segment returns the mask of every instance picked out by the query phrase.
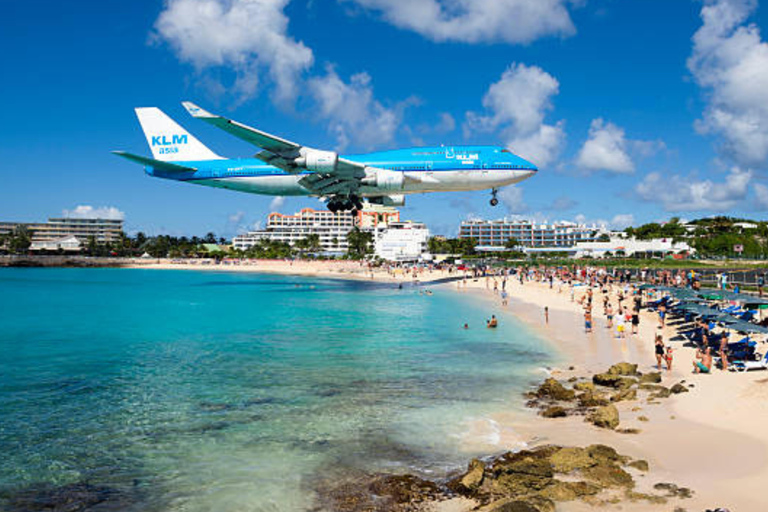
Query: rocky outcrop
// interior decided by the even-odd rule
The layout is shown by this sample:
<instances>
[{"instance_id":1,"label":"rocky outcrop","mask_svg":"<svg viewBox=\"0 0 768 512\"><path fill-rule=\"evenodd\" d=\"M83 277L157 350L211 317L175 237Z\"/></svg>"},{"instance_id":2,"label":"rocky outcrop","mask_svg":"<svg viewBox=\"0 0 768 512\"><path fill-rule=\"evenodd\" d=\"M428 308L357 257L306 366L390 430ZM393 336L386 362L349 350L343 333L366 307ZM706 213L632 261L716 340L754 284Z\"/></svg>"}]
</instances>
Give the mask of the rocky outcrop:
<instances>
[{"instance_id":1,"label":"rocky outcrop","mask_svg":"<svg viewBox=\"0 0 768 512\"><path fill-rule=\"evenodd\" d=\"M540 415L547 418L555 418L566 417L567 413L566 409L560 406L550 406L540 412Z\"/></svg>"},{"instance_id":2,"label":"rocky outcrop","mask_svg":"<svg viewBox=\"0 0 768 512\"><path fill-rule=\"evenodd\" d=\"M576 391L587 392L585 391L590 391L594 392L596 389L595 385L591 382L584 381L582 382L578 382L573 385L573 389Z\"/></svg>"},{"instance_id":3,"label":"rocky outcrop","mask_svg":"<svg viewBox=\"0 0 768 512\"><path fill-rule=\"evenodd\" d=\"M609 405L596 408L587 418L588 421L601 428L614 429L619 425L620 419L618 409L613 405Z\"/></svg>"},{"instance_id":4,"label":"rocky outcrop","mask_svg":"<svg viewBox=\"0 0 768 512\"><path fill-rule=\"evenodd\" d=\"M669 390L672 394L676 394L685 393L689 392L689 389L687 387L680 383L675 383Z\"/></svg>"},{"instance_id":5,"label":"rocky outcrop","mask_svg":"<svg viewBox=\"0 0 768 512\"><path fill-rule=\"evenodd\" d=\"M652 372L650 373L646 373L639 377L639 382L642 384L657 384L662 381L662 377L660 372Z\"/></svg>"},{"instance_id":6,"label":"rocky outcrop","mask_svg":"<svg viewBox=\"0 0 768 512\"><path fill-rule=\"evenodd\" d=\"M388 476L374 475L354 486L346 483L330 493L331 499L324 508L341 512L423 512L426 502L469 499L475 504L475 512L554 512L557 503L577 500L594 504L603 499L615 499L617 491L634 500L645 500L656 503L671 495L682 496L689 490L669 484L659 484L656 494L642 495L633 491L635 483L631 474L625 468L630 467L640 471L648 471L648 462L626 458L608 445L597 444L584 447L568 447L549 445L527 450L507 453L485 463L479 460L471 461L466 471L443 483L435 483L410 475Z\"/></svg>"},{"instance_id":7,"label":"rocky outcrop","mask_svg":"<svg viewBox=\"0 0 768 512\"><path fill-rule=\"evenodd\" d=\"M638 376L637 367L639 365L625 362L621 362L613 365L609 368L608 373L612 375L625 376Z\"/></svg>"},{"instance_id":8,"label":"rocky outcrop","mask_svg":"<svg viewBox=\"0 0 768 512\"><path fill-rule=\"evenodd\" d=\"M637 390L633 388L629 388L627 389L621 390L614 394L610 398L611 402L631 401L637 399Z\"/></svg>"},{"instance_id":9,"label":"rocky outcrop","mask_svg":"<svg viewBox=\"0 0 768 512\"><path fill-rule=\"evenodd\" d=\"M539 398L562 401L569 401L575 399L575 392L572 390L567 388L554 378L549 378L544 381L534 394Z\"/></svg>"}]
</instances>

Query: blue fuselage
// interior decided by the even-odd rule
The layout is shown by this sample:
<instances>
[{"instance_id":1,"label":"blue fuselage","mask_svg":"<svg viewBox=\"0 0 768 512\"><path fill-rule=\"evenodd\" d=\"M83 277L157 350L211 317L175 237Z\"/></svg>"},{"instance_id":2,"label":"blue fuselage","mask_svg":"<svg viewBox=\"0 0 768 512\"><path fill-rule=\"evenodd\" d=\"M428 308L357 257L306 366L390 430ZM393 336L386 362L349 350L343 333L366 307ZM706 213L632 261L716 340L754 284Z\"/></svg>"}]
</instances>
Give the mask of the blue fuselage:
<instances>
[{"instance_id":1,"label":"blue fuselage","mask_svg":"<svg viewBox=\"0 0 768 512\"><path fill-rule=\"evenodd\" d=\"M445 191L478 190L495 188L516 183L525 179L537 172L536 166L503 148L494 146L442 146L414 148L345 156L349 160L362 163L371 168L403 173L404 178L401 190L381 190L374 186L361 186L360 191L362 196L372 197L393 194L406 194ZM314 195L300 184L299 180L310 172L290 173L252 158L178 162L197 170L188 172L170 172L146 166L146 173L156 177L259 194L274 195Z\"/></svg>"}]
</instances>

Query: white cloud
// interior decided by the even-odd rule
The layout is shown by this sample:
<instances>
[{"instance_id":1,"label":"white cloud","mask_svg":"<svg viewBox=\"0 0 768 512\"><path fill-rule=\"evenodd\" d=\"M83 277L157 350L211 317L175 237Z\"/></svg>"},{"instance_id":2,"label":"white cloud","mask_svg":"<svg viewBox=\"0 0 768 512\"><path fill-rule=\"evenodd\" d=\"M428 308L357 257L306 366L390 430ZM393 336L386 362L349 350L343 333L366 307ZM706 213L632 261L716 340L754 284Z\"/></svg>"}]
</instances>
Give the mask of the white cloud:
<instances>
[{"instance_id":1,"label":"white cloud","mask_svg":"<svg viewBox=\"0 0 768 512\"><path fill-rule=\"evenodd\" d=\"M238 211L237 213L229 215L228 218L228 222L235 225L240 224L243 220L245 216L245 212L241 211Z\"/></svg>"},{"instance_id":2,"label":"white cloud","mask_svg":"<svg viewBox=\"0 0 768 512\"><path fill-rule=\"evenodd\" d=\"M63 216L69 218L96 219L124 220L125 214L117 208L104 206L100 207L95 207L87 205L78 205L74 210L63 210Z\"/></svg>"},{"instance_id":3,"label":"white cloud","mask_svg":"<svg viewBox=\"0 0 768 512\"><path fill-rule=\"evenodd\" d=\"M507 142L507 146L515 153L532 162L539 167L546 167L556 160L560 153L565 141L564 121L560 121L555 125L541 125L537 131L526 135L513 137Z\"/></svg>"},{"instance_id":4,"label":"white cloud","mask_svg":"<svg viewBox=\"0 0 768 512\"><path fill-rule=\"evenodd\" d=\"M464 130L468 137L474 130L487 132L500 129L510 149L524 158L532 160L536 165L544 167L556 160L565 142L564 120L552 125L544 124L545 115L553 108L551 98L559 93L559 82L539 67L517 63L511 65L502 75L499 81L492 84L481 102L487 111L486 115L468 112Z\"/></svg>"},{"instance_id":5,"label":"white cloud","mask_svg":"<svg viewBox=\"0 0 768 512\"><path fill-rule=\"evenodd\" d=\"M509 213L518 214L527 212L529 208L524 199L523 194L523 189L513 186L510 186L503 188L499 191L498 196L501 201L507 209Z\"/></svg>"},{"instance_id":6,"label":"white cloud","mask_svg":"<svg viewBox=\"0 0 768 512\"><path fill-rule=\"evenodd\" d=\"M304 71L310 68L313 62L312 50L287 35L289 21L283 10L290 0L166 0L164 8L154 25L154 38L168 43L173 48L180 60L193 64L198 70L219 66L230 67L238 73L234 88L241 97L251 97L259 87L262 70L266 70L275 86L275 97L282 102L296 96L297 82Z\"/></svg>"},{"instance_id":7,"label":"white cloud","mask_svg":"<svg viewBox=\"0 0 768 512\"><path fill-rule=\"evenodd\" d=\"M435 133L441 134L445 134L453 131L456 127L456 123L454 117L449 113L441 113L439 116L439 122L435 125L433 129Z\"/></svg>"},{"instance_id":8,"label":"white cloud","mask_svg":"<svg viewBox=\"0 0 768 512\"><path fill-rule=\"evenodd\" d=\"M764 166L768 153L768 44L762 42L759 27L747 21L757 8L757 0L706 0L700 14L704 24L693 36L693 51L687 65L698 84L705 89L707 96L707 105L702 118L696 123L696 127L701 133L718 135L723 140L722 151L744 166Z\"/></svg>"},{"instance_id":9,"label":"white cloud","mask_svg":"<svg viewBox=\"0 0 768 512\"><path fill-rule=\"evenodd\" d=\"M573 218L575 223L598 227L611 230L622 230L629 226L633 225L635 221L634 214L616 214L611 220L603 219L589 219L585 214L578 214Z\"/></svg>"},{"instance_id":10,"label":"white cloud","mask_svg":"<svg viewBox=\"0 0 768 512\"><path fill-rule=\"evenodd\" d=\"M568 196L562 195L553 200L553 202L546 208L547 210L562 211L570 210L571 209L578 205L578 202Z\"/></svg>"},{"instance_id":11,"label":"white cloud","mask_svg":"<svg viewBox=\"0 0 768 512\"><path fill-rule=\"evenodd\" d=\"M269 208L272 211L276 211L280 210L283 206L285 202L285 197L281 196L275 196L270 203Z\"/></svg>"},{"instance_id":12,"label":"white cloud","mask_svg":"<svg viewBox=\"0 0 768 512\"><path fill-rule=\"evenodd\" d=\"M635 218L633 214L616 214L607 225L612 229L617 230L622 230L628 227L633 225L635 222Z\"/></svg>"},{"instance_id":13,"label":"white cloud","mask_svg":"<svg viewBox=\"0 0 768 512\"><path fill-rule=\"evenodd\" d=\"M366 0L347 0L373 11L378 12L390 23L400 28L413 31L431 40L439 42L456 41L474 43L485 42L527 43L546 36L568 36L576 33L568 8L569 4L582 3L569 0Z\"/></svg>"},{"instance_id":14,"label":"white cloud","mask_svg":"<svg viewBox=\"0 0 768 512\"><path fill-rule=\"evenodd\" d=\"M317 116L329 122L329 128L337 137L338 149L343 149L350 144L359 144L369 148L391 142L400 124L403 110L408 104L408 100L393 108L387 108L374 99L370 76L366 73L360 73L353 75L348 83L343 81L332 67L329 67L325 76L312 78L309 82L309 88L318 105Z\"/></svg>"},{"instance_id":15,"label":"white cloud","mask_svg":"<svg viewBox=\"0 0 768 512\"><path fill-rule=\"evenodd\" d=\"M667 212L696 211L725 211L733 208L743 203L747 196L753 172L735 167L728 174L723 182L716 183L708 179L702 180L696 180L694 176L666 175L656 172L649 174L637 185L635 189L640 198L647 201L660 203Z\"/></svg>"},{"instance_id":16,"label":"white cloud","mask_svg":"<svg viewBox=\"0 0 768 512\"><path fill-rule=\"evenodd\" d=\"M588 138L577 155L576 162L577 166L588 171L596 171L603 170L618 173L630 173L634 172L635 167L627 151L627 143L624 130L613 123L607 122L600 118L592 120Z\"/></svg>"}]
</instances>

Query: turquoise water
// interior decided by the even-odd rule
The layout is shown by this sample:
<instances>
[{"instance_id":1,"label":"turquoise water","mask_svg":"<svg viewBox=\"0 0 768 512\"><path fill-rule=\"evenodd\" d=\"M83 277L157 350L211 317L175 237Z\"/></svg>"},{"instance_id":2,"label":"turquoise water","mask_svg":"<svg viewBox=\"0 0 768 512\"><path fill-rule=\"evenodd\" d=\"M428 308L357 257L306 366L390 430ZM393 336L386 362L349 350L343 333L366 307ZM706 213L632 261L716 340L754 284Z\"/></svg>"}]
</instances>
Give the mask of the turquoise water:
<instances>
[{"instance_id":1,"label":"turquoise water","mask_svg":"<svg viewBox=\"0 0 768 512\"><path fill-rule=\"evenodd\" d=\"M56 486L85 482L115 489L125 498L120 509L188 511L300 511L312 508L318 475L362 471L414 471L437 476L466 463L469 456L463 441L470 427L496 410L520 406L520 393L535 377L534 369L552 360L547 348L522 326L505 320L497 331L482 327L493 311L448 289L426 296L413 289L343 281L233 273L108 269L0 269L0 508L17 493L46 484Z\"/></svg>"}]
</instances>

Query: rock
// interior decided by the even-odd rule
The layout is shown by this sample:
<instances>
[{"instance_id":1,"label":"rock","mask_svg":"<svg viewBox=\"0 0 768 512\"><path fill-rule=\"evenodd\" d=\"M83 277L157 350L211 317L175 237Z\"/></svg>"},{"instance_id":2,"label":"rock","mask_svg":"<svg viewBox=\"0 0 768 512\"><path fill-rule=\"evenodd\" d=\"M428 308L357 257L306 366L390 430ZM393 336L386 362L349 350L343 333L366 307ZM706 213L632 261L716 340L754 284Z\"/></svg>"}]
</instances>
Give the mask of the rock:
<instances>
[{"instance_id":1,"label":"rock","mask_svg":"<svg viewBox=\"0 0 768 512\"><path fill-rule=\"evenodd\" d=\"M598 444L587 446L587 451L591 457L600 463L625 463L628 459L622 456L614 449L606 445Z\"/></svg>"},{"instance_id":2,"label":"rock","mask_svg":"<svg viewBox=\"0 0 768 512\"><path fill-rule=\"evenodd\" d=\"M607 373L599 373L592 376L592 382L596 385L604 386L609 387L613 387L619 382L622 377L620 376Z\"/></svg>"},{"instance_id":3,"label":"rock","mask_svg":"<svg viewBox=\"0 0 768 512\"><path fill-rule=\"evenodd\" d=\"M607 373L611 375L626 376L634 376L638 374L637 369L638 364L632 364L625 362L617 363L610 367Z\"/></svg>"},{"instance_id":4,"label":"rock","mask_svg":"<svg viewBox=\"0 0 768 512\"><path fill-rule=\"evenodd\" d=\"M585 407L598 407L608 405L609 401L603 395L596 393L592 391L585 391L585 392L577 396L578 402L580 406Z\"/></svg>"},{"instance_id":5,"label":"rock","mask_svg":"<svg viewBox=\"0 0 768 512\"><path fill-rule=\"evenodd\" d=\"M588 416L587 420L597 426L603 428L615 429L619 424L620 421L618 409L613 405L608 405L596 409Z\"/></svg>"},{"instance_id":6,"label":"rock","mask_svg":"<svg viewBox=\"0 0 768 512\"><path fill-rule=\"evenodd\" d=\"M481 508L477 509L477 512L554 512L555 508L554 503L548 500L545 502L543 498L536 498L532 497L524 500L514 499L509 498L495 501Z\"/></svg>"},{"instance_id":7,"label":"rock","mask_svg":"<svg viewBox=\"0 0 768 512\"><path fill-rule=\"evenodd\" d=\"M109 501L114 510L120 510L121 501L126 501L117 490L108 487L91 485L87 483L74 483L58 487L29 488L14 495L7 502L9 507L3 510L24 512L39 511L70 512L77 512L91 509ZM129 504L127 502L121 504L127 508Z\"/></svg>"},{"instance_id":8,"label":"rock","mask_svg":"<svg viewBox=\"0 0 768 512\"><path fill-rule=\"evenodd\" d=\"M555 472L566 474L576 470L594 466L596 462L585 448L573 447L567 447L561 449L550 457L551 464Z\"/></svg>"},{"instance_id":9,"label":"rock","mask_svg":"<svg viewBox=\"0 0 768 512\"><path fill-rule=\"evenodd\" d=\"M634 487L634 481L631 475L618 466L609 464L601 464L581 471L581 475L586 479L594 483L603 488L622 487L630 488Z\"/></svg>"},{"instance_id":10,"label":"rock","mask_svg":"<svg viewBox=\"0 0 768 512\"><path fill-rule=\"evenodd\" d=\"M542 490L552 483L553 479L549 477L524 474L503 474L492 481L490 485L491 494L496 495L515 498L529 495Z\"/></svg>"},{"instance_id":11,"label":"rock","mask_svg":"<svg viewBox=\"0 0 768 512\"><path fill-rule=\"evenodd\" d=\"M540 415L546 418L555 418L566 417L567 415L566 409L560 406L552 406L540 412Z\"/></svg>"},{"instance_id":12,"label":"rock","mask_svg":"<svg viewBox=\"0 0 768 512\"><path fill-rule=\"evenodd\" d=\"M392 476L385 476L373 482L370 486L370 491L376 495L387 497L396 503L415 503L424 501L439 494L439 487L433 482L422 479L412 475L394 475Z\"/></svg>"},{"instance_id":13,"label":"rock","mask_svg":"<svg viewBox=\"0 0 768 512\"><path fill-rule=\"evenodd\" d=\"M651 394L650 398L652 399L667 398L669 397L671 393L670 389L663 387L660 388L662 389L659 389L655 392Z\"/></svg>"},{"instance_id":14,"label":"rock","mask_svg":"<svg viewBox=\"0 0 768 512\"><path fill-rule=\"evenodd\" d=\"M606 373L593 375L593 384L620 389L626 389L637 383L637 380L632 378Z\"/></svg>"},{"instance_id":15,"label":"rock","mask_svg":"<svg viewBox=\"0 0 768 512\"><path fill-rule=\"evenodd\" d=\"M662 376L660 372L653 372L642 375L639 379L640 384L659 384L662 380Z\"/></svg>"},{"instance_id":16,"label":"rock","mask_svg":"<svg viewBox=\"0 0 768 512\"><path fill-rule=\"evenodd\" d=\"M645 416L640 416L636 419L639 421L643 422L647 422L650 420Z\"/></svg>"},{"instance_id":17,"label":"rock","mask_svg":"<svg viewBox=\"0 0 768 512\"><path fill-rule=\"evenodd\" d=\"M536 396L540 398L549 398L555 400L560 400L567 401L575 399L575 391L566 388L558 381L552 378L548 378L540 386L536 392Z\"/></svg>"},{"instance_id":18,"label":"rock","mask_svg":"<svg viewBox=\"0 0 768 512\"><path fill-rule=\"evenodd\" d=\"M690 391L683 384L677 383L678 384L674 384L670 389L670 392L674 394L686 393Z\"/></svg>"},{"instance_id":19,"label":"rock","mask_svg":"<svg viewBox=\"0 0 768 512\"><path fill-rule=\"evenodd\" d=\"M642 432L640 429L634 428L619 428L621 429L616 429L616 432L622 434L638 434Z\"/></svg>"},{"instance_id":20,"label":"rock","mask_svg":"<svg viewBox=\"0 0 768 512\"><path fill-rule=\"evenodd\" d=\"M658 483L653 486L655 490L665 491L667 493L667 497L675 497L683 499L687 499L692 497L693 493L689 488L679 487L672 483Z\"/></svg>"},{"instance_id":21,"label":"rock","mask_svg":"<svg viewBox=\"0 0 768 512\"><path fill-rule=\"evenodd\" d=\"M646 472L649 470L649 465L647 461L643 460L636 460L629 463L628 464L629 467L632 467L641 471Z\"/></svg>"},{"instance_id":22,"label":"rock","mask_svg":"<svg viewBox=\"0 0 768 512\"><path fill-rule=\"evenodd\" d=\"M578 381L578 377L572 377L568 379L569 384L570 383L574 383Z\"/></svg>"},{"instance_id":23,"label":"rock","mask_svg":"<svg viewBox=\"0 0 768 512\"><path fill-rule=\"evenodd\" d=\"M484 476L485 466L481 460L473 459L469 464L467 472L463 475L453 480L449 481L448 485L449 489L464 495L472 495L479 489L483 482Z\"/></svg>"},{"instance_id":24,"label":"rock","mask_svg":"<svg viewBox=\"0 0 768 512\"><path fill-rule=\"evenodd\" d=\"M573 385L573 389L577 391L595 391L595 385L591 382L583 381L577 383Z\"/></svg>"},{"instance_id":25,"label":"rock","mask_svg":"<svg viewBox=\"0 0 768 512\"><path fill-rule=\"evenodd\" d=\"M616 393L612 395L610 400L613 402L630 401L637 399L637 389L626 389Z\"/></svg>"},{"instance_id":26,"label":"rock","mask_svg":"<svg viewBox=\"0 0 768 512\"><path fill-rule=\"evenodd\" d=\"M639 389L646 391L656 391L664 389L668 389L666 387L656 384L643 383L639 384Z\"/></svg>"},{"instance_id":27,"label":"rock","mask_svg":"<svg viewBox=\"0 0 768 512\"><path fill-rule=\"evenodd\" d=\"M650 494L640 493L632 491L628 491L625 495L626 498L634 502L642 500L650 503L659 505L667 503L667 499L664 497Z\"/></svg>"}]
</instances>

